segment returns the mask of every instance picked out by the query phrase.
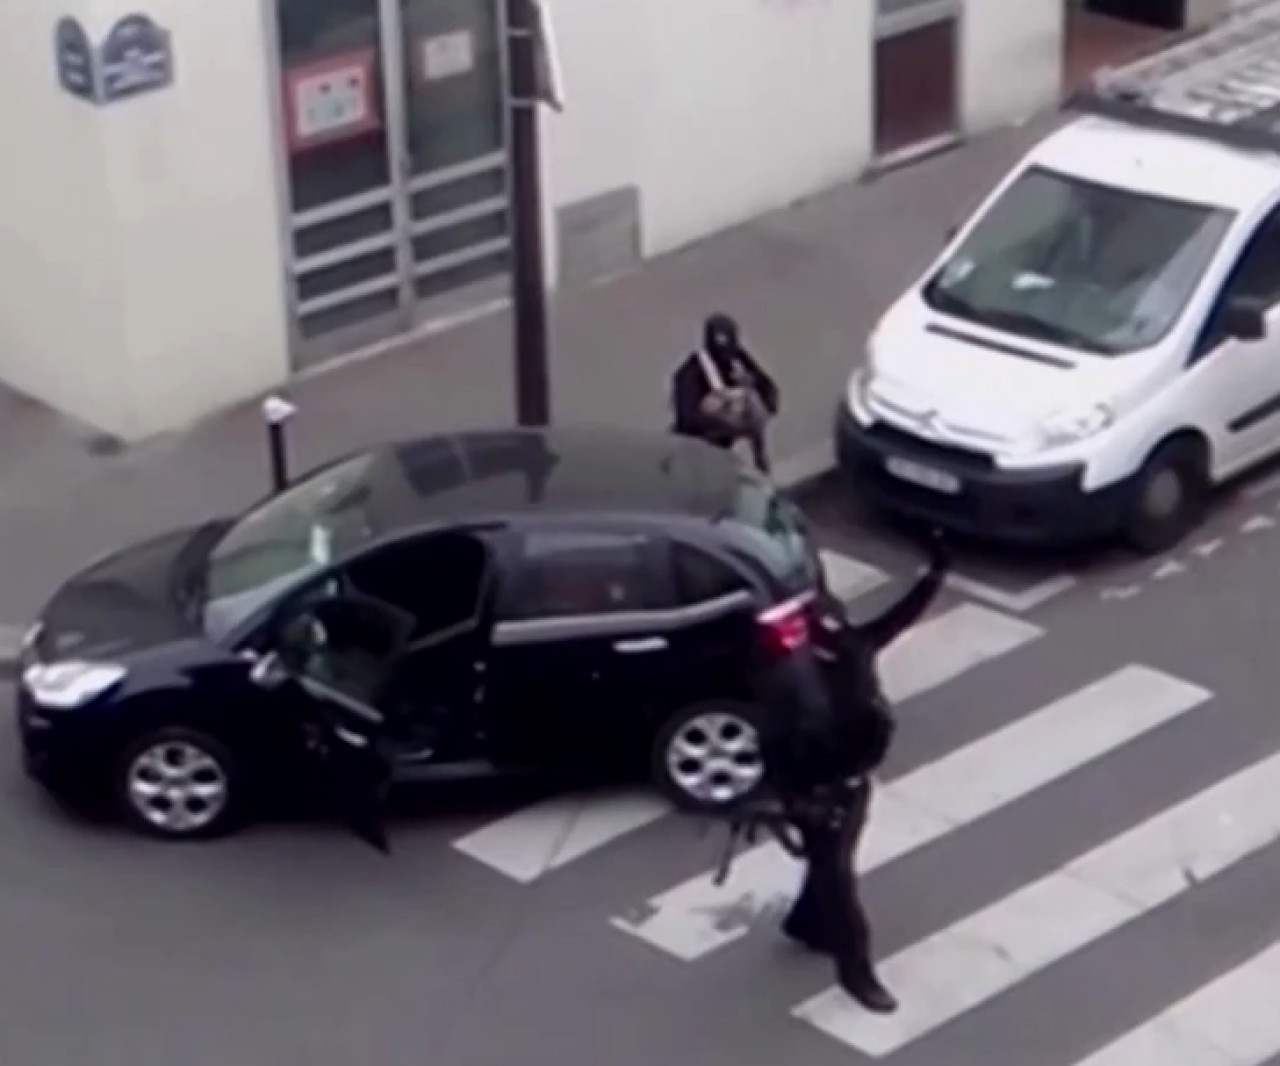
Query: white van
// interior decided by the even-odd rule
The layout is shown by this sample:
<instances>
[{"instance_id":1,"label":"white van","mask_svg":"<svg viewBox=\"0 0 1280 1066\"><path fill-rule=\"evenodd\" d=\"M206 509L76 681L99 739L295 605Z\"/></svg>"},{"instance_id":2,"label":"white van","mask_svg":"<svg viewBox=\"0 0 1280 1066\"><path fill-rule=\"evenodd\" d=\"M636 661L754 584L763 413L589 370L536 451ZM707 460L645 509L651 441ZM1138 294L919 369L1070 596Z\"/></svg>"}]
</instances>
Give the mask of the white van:
<instances>
[{"instance_id":1,"label":"white van","mask_svg":"<svg viewBox=\"0 0 1280 1066\"><path fill-rule=\"evenodd\" d=\"M1259 113L1280 100L1278 76L1248 97L1250 69L1224 68L1219 38L1212 77L1233 83L1207 86L1184 55L1156 58L1075 102L1084 115L1046 138L1000 183L921 278L888 310L868 340L865 365L853 373L836 422L839 465L859 491L891 510L1002 539L1064 541L1120 533L1141 551L1158 552L1176 543L1196 522L1211 487L1280 452L1280 135ZM1215 91L1221 96L1215 121L1196 114Z\"/></svg>"}]
</instances>

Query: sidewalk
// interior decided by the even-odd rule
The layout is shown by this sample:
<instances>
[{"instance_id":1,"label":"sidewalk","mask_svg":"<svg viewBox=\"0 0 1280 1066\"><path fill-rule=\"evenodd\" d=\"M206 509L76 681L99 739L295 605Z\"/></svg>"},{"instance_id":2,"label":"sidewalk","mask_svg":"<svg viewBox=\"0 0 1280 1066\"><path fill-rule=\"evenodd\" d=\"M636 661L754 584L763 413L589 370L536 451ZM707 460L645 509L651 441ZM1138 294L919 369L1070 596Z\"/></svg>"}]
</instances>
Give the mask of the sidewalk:
<instances>
[{"instance_id":1,"label":"sidewalk","mask_svg":"<svg viewBox=\"0 0 1280 1066\"><path fill-rule=\"evenodd\" d=\"M949 227L962 218L1015 158L1049 127L1045 120L1004 132L865 185L849 185L647 264L642 270L595 288L560 295L553 310L555 420L657 427L666 425L665 381L675 359L690 350L705 312L722 309L740 318L748 342L779 378L785 404L772 439L781 474L810 475L827 452L832 412L865 337L884 307L939 248ZM0 398L0 628L23 624L65 574L94 556L139 536L242 507L267 489L262 428L255 403L229 411L187 432L116 455L93 455L77 430L27 403ZM299 381L289 391L301 411L291 428L294 470L377 441L435 430L510 423L513 409L508 315L497 313L463 327Z\"/></svg>"}]
</instances>

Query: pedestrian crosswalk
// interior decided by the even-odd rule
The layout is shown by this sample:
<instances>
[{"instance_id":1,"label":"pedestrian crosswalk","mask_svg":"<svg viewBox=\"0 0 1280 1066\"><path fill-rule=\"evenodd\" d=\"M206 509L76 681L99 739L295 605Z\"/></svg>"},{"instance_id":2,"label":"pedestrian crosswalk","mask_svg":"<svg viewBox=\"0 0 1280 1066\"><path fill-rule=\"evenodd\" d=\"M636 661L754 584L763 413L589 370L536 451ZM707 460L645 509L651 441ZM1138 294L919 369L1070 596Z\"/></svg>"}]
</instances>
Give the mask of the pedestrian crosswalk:
<instances>
[{"instance_id":1,"label":"pedestrian crosswalk","mask_svg":"<svg viewBox=\"0 0 1280 1066\"><path fill-rule=\"evenodd\" d=\"M860 869L870 872L960 829L1204 701L1205 691L1140 667L1128 667L1080 692L1066 697L988 737L928 765L881 790L860 853ZM768 842L743 855L735 865L733 884L718 888L710 871L649 901L639 921L615 920L615 925L667 953L689 962L725 945L747 930L726 925L720 918L726 898L751 895L755 910L776 909L798 879L795 863L777 844Z\"/></svg>"},{"instance_id":2,"label":"pedestrian crosswalk","mask_svg":"<svg viewBox=\"0 0 1280 1066\"><path fill-rule=\"evenodd\" d=\"M881 966L889 986L912 990L907 1004L893 1017L874 1016L855 1008L838 989L829 989L796 1008L794 1014L848 1045L877 1058L889 1055L1040 971L1240 861L1280 837L1280 810L1269 800L1280 793L1280 758L1278 754L1162 813L979 912L897 954Z\"/></svg>"},{"instance_id":3,"label":"pedestrian crosswalk","mask_svg":"<svg viewBox=\"0 0 1280 1066\"><path fill-rule=\"evenodd\" d=\"M574 796L557 796L522 809L484 826L454 842L455 849L518 882L528 883L624 836L657 821L671 813L669 806L657 797L643 792L626 792L593 799L589 806Z\"/></svg>"},{"instance_id":4,"label":"pedestrian crosswalk","mask_svg":"<svg viewBox=\"0 0 1280 1066\"><path fill-rule=\"evenodd\" d=\"M1275 998L1280 982L1280 943L1263 949L1232 970L1173 1005L1143 1025L1090 1055L1080 1066L1218 1066L1238 1066L1262 1063L1275 1055L1278 1045Z\"/></svg>"},{"instance_id":5,"label":"pedestrian crosswalk","mask_svg":"<svg viewBox=\"0 0 1280 1066\"><path fill-rule=\"evenodd\" d=\"M902 1009L890 1016L869 1015L833 986L777 1003L778 1023L802 1026L856 1057L887 1058L955 1033L962 1020L1000 1011L1011 994L1054 980L1109 940L1126 938L1146 920L1184 908L1280 840L1280 753L1266 752L1209 780L1176 774L1145 793L1150 810L1087 811L1079 799L1086 780L1096 791L1100 770L1129 771L1172 730L1192 729L1218 702L1207 688L1142 661L1131 661L1103 638L1084 652L1054 643L1054 634L1023 618L955 596L883 656L885 683L907 725L915 714L942 715L948 693L983 691L992 706L978 732L924 756L878 789L858 868L879 878L916 862L961 856L970 837L989 834L981 853L1014 871L1016 881L988 877L981 902L898 939L881 962L882 975L899 996ZM651 889L603 903L594 921L657 957L694 965L732 950L781 911L797 887L798 865L774 842L757 845L740 855L726 884L717 885L708 855L658 843L681 822L653 796L628 793L594 799L553 798L475 829L454 842L454 849L518 884L573 876L575 864L629 847L653 856ZM1280 1053L1280 1013L1270 1004L1280 978L1280 944L1266 944L1247 957L1222 960L1225 972L1194 975L1201 985L1172 1004L1164 1003L1097 1034L1075 1066L1259 1066ZM992 828L1046 797L1057 800L1056 819L1082 823L1065 844L1020 857L1012 837L1004 848L990 846ZM846 560L825 559L833 585L848 597L867 594L885 582ZM1017 662L1035 658L1031 681L1014 686Z\"/></svg>"}]
</instances>

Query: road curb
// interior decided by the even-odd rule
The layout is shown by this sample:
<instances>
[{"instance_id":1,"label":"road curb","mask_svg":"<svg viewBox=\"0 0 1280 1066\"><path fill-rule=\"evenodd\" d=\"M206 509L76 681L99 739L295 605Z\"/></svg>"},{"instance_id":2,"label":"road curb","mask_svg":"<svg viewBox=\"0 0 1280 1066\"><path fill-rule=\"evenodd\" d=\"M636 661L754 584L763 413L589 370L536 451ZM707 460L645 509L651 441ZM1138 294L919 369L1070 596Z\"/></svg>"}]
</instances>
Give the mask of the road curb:
<instances>
[{"instance_id":1,"label":"road curb","mask_svg":"<svg viewBox=\"0 0 1280 1066\"><path fill-rule=\"evenodd\" d=\"M835 469L836 464L833 445L829 442L795 454L777 465L773 477L775 484L781 489L792 495L798 495L802 493Z\"/></svg>"}]
</instances>

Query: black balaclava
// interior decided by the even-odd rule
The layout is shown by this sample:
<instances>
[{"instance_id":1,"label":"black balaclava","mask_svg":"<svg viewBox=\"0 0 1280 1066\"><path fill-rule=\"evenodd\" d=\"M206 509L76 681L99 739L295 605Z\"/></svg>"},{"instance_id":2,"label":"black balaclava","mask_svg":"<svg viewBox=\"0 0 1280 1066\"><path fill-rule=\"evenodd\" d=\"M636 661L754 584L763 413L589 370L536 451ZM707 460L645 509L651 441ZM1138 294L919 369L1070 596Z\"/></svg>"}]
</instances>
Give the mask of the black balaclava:
<instances>
[{"instance_id":1,"label":"black balaclava","mask_svg":"<svg viewBox=\"0 0 1280 1066\"><path fill-rule=\"evenodd\" d=\"M709 316L704 322L704 346L707 352L715 357L726 358L735 354L739 347L739 329L735 320L727 314L717 313Z\"/></svg>"}]
</instances>

